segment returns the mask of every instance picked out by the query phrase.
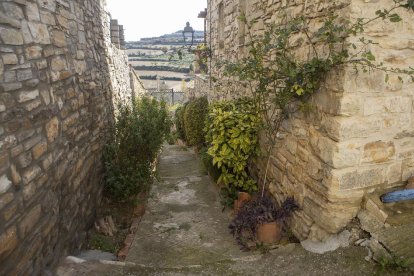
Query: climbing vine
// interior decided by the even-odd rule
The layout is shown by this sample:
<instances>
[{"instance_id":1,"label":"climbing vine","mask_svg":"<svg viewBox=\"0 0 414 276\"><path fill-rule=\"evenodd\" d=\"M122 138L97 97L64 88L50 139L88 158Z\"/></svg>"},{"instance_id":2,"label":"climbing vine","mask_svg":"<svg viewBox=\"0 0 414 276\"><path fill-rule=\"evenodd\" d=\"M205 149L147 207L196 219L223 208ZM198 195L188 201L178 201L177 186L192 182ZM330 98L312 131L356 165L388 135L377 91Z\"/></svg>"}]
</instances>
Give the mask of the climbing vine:
<instances>
[{"instance_id":1,"label":"climbing vine","mask_svg":"<svg viewBox=\"0 0 414 276\"><path fill-rule=\"evenodd\" d=\"M348 21L332 13L327 15L321 26L314 31L310 28L310 20L302 16L290 19L285 14L279 23L265 24L265 32L260 36L254 35L253 28L258 20L248 21L244 15L240 15L240 20L246 24L249 41L246 46L248 53L246 57L233 62L227 62L219 63L227 77L236 77L236 82L240 83L250 91L255 108L262 115L267 141L266 150L269 157L277 142L279 130L284 119L296 111L310 108L306 100L319 89L329 73L334 69L352 65L356 72L363 71L380 70L385 72L385 82L389 80L389 74L398 74L399 81L404 81L403 76L408 76L410 81L414 81L414 67L404 69L386 67L382 62L378 61L370 49L375 42L362 36L368 25L380 20L393 23L402 21L400 16L396 11L401 8L414 9L414 0L393 0L393 6L387 9L378 10L373 18L368 19L360 18L353 22ZM263 179L263 191L266 184L267 172L267 167ZM299 57L300 52L307 52L307 55Z\"/></svg>"}]
</instances>

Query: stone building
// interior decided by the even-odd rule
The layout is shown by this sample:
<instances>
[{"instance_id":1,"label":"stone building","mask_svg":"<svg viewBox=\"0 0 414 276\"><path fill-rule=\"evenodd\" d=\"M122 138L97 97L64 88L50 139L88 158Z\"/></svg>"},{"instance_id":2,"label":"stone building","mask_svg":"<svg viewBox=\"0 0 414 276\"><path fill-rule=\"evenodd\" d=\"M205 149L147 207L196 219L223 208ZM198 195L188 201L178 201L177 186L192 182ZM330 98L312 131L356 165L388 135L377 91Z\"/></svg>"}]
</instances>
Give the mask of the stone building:
<instances>
[{"instance_id":1,"label":"stone building","mask_svg":"<svg viewBox=\"0 0 414 276\"><path fill-rule=\"evenodd\" d=\"M139 79L129 67L126 54L120 49L121 45L111 44L110 16L105 10L105 0L10 0L0 2L0 275L38 275L54 268L61 257L71 250L78 249L84 240L86 231L93 223L96 207L101 198L102 176L101 152L107 138L109 126L113 123L114 107L118 100L125 101L145 91Z\"/></svg>"},{"instance_id":2,"label":"stone building","mask_svg":"<svg viewBox=\"0 0 414 276\"><path fill-rule=\"evenodd\" d=\"M414 176L414 84L406 80L403 84L396 75L390 75L388 82L384 81L385 73L381 71L355 74L354 68L346 68L340 71L331 72L321 88L309 101L315 106L310 115L298 111L283 123L280 145L272 154L270 162L270 172L271 182L269 190L280 203L287 195L293 195L302 209L295 214L290 226L299 239L324 240L329 236L339 232L364 209L367 203L366 197L371 193L384 191L391 187L401 186L410 177ZM214 65L221 60L236 60L246 55L247 25L237 18L244 12L248 20L258 19L252 30L253 34L259 34L263 31L265 23L275 22L281 13L293 16L302 15L316 23L326 16L326 11L332 11L336 14L351 21L361 17L368 18L374 17L376 10L390 7L395 3L391 0L368 1L358 0L327 1L323 0L298 0L294 1L268 0L209 0L207 11L208 44L212 51L210 73L212 79L220 79L223 73ZM398 11L403 20L394 24L380 20L366 27L364 36L377 42L371 49L377 59L383 61L386 66L391 67L407 68L414 63L414 13L401 7ZM217 98L236 97L246 92L242 88L215 86L213 81L211 90L204 84L202 90L212 99ZM264 169L264 164L259 160L256 164L260 169Z\"/></svg>"}]
</instances>

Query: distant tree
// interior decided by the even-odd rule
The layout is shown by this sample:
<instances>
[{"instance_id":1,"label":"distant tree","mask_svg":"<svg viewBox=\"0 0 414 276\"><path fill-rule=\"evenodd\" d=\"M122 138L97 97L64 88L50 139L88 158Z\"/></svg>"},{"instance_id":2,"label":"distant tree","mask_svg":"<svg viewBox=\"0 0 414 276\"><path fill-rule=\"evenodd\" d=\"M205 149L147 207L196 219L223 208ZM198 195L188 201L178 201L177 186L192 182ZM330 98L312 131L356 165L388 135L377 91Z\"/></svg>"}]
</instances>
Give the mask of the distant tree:
<instances>
[{"instance_id":1,"label":"distant tree","mask_svg":"<svg viewBox=\"0 0 414 276\"><path fill-rule=\"evenodd\" d=\"M166 46L162 46L164 47L161 47L161 51L165 54L168 52L168 48Z\"/></svg>"}]
</instances>

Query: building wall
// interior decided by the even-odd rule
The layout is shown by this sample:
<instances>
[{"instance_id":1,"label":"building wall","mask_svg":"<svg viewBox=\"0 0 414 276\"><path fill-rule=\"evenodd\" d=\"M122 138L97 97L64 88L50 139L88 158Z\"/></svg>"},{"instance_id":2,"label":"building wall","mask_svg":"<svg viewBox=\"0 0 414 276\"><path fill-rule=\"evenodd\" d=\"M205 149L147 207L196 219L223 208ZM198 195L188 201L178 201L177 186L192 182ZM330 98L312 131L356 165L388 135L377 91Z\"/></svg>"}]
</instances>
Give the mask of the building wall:
<instances>
[{"instance_id":1,"label":"building wall","mask_svg":"<svg viewBox=\"0 0 414 276\"><path fill-rule=\"evenodd\" d=\"M414 116L414 88L413 83L398 81L398 77L391 74L389 82L385 84L385 74L377 72L355 74L353 68L344 68L330 73L322 87L309 101L315 106L310 113L297 112L284 121L280 135L281 139L270 160L270 191L280 203L289 195L293 195L301 207L301 211L297 212L291 222L292 231L301 239L323 240L331 234L339 232L359 212L364 194L398 185L414 174ZM332 1L316 0L300 1L222 0L208 0L208 18L209 43L212 50L212 78L217 80L212 92L214 98L233 98L248 93L237 82L224 78L220 69L216 66L220 60L237 60L247 54L245 44L249 38L246 34L246 26L238 18L241 10L246 13L248 20L258 19L258 23L254 25L253 34L263 33L264 23L276 22L282 12L290 16L304 15L311 20L310 26L316 26L326 15L329 10L346 19L355 19L359 17L373 17L377 9L391 7L393 0L370 1L356 0ZM371 49L379 61L383 60L388 67L407 67L413 63L414 53L414 22L412 12L403 9L397 10L404 20L396 24L377 22L367 27L365 37L380 42ZM265 160L258 160L254 163L260 172L265 168ZM298 57L305 55L304 48L297 47ZM265 7L265 13L259 6Z\"/></svg>"},{"instance_id":2,"label":"building wall","mask_svg":"<svg viewBox=\"0 0 414 276\"><path fill-rule=\"evenodd\" d=\"M100 203L102 183L102 162L101 155L113 118L114 102L132 97L126 54L110 43L109 14L104 10L106 1L94 0L13 0L0 2L0 238L0 275L37 275L46 270L53 270L60 257L78 248L84 240L86 231L93 223L96 206Z\"/></svg>"}]
</instances>

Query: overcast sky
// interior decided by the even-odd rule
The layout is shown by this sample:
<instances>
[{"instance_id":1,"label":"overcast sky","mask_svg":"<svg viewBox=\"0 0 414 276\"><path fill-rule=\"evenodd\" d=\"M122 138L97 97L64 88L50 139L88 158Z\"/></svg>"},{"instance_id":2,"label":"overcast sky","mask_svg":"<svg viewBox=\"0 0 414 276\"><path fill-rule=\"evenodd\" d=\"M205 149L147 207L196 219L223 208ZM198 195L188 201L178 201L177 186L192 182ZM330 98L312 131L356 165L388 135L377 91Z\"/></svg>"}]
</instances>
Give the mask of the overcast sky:
<instances>
[{"instance_id":1,"label":"overcast sky","mask_svg":"<svg viewBox=\"0 0 414 276\"><path fill-rule=\"evenodd\" d=\"M187 20L195 30L204 30L203 19L197 18L199 12L204 10L207 6L207 0L107 0L108 9L113 19L118 19L120 25L124 25L126 38L127 41L135 41L141 39L139 38L158 36L175 32L184 29Z\"/></svg>"}]
</instances>

